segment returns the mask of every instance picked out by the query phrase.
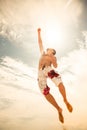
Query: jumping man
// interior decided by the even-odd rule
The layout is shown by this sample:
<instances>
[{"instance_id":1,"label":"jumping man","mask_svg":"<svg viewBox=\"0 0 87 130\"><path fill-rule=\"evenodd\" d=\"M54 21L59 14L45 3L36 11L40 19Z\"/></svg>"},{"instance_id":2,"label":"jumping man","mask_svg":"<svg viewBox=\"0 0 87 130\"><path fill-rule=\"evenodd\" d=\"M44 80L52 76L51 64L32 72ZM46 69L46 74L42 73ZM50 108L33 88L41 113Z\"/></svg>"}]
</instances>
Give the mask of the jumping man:
<instances>
[{"instance_id":1,"label":"jumping man","mask_svg":"<svg viewBox=\"0 0 87 130\"><path fill-rule=\"evenodd\" d=\"M46 52L44 50L42 41L41 36L41 29L39 28L37 29L38 35L38 42L41 55L39 62L38 71L38 81L39 87L42 93L45 97L47 101L53 105L57 110L59 115L59 119L61 123L64 123L64 118L62 113L62 109L57 103L54 98L50 93L50 89L47 84L47 78L50 78L55 84L59 89L60 92L63 97L64 103L66 104L67 108L70 111L68 112L72 112L73 109L71 105L68 101L66 95L65 87L64 86L62 82L62 80L60 74L59 74L56 72L55 72L54 68L57 68L58 64L57 66L57 60L55 56L56 52L54 49L50 48L47 49Z\"/></svg>"}]
</instances>

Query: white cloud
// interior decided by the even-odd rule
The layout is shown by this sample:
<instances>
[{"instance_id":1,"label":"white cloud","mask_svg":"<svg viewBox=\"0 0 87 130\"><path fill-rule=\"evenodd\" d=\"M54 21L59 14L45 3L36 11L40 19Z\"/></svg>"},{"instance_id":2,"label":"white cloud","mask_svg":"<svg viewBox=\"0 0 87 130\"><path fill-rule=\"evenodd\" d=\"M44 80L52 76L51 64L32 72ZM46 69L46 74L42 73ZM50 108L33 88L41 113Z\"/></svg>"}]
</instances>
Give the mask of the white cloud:
<instances>
[{"instance_id":1,"label":"white cloud","mask_svg":"<svg viewBox=\"0 0 87 130\"><path fill-rule=\"evenodd\" d=\"M81 32L82 40L81 38L77 39L77 41L79 48L83 49L87 49L87 31L83 31Z\"/></svg>"},{"instance_id":2,"label":"white cloud","mask_svg":"<svg viewBox=\"0 0 87 130\"><path fill-rule=\"evenodd\" d=\"M28 48L29 48L30 45L27 43L36 43L37 41L36 31L37 27L41 27L45 31L46 29L49 25L54 27L54 23L55 24L61 27L65 28L66 29L61 31L71 34L66 30L72 29L70 27L78 23L78 19L82 11L82 7L80 2L78 0L74 1L69 1L67 4L67 1L60 0L60 1L53 0L49 1L44 1L46 0L36 2L35 0L33 1L29 0L23 1L25 0L20 1L14 0L15 1L5 0L0 2L1 4L0 8L1 8L1 17L0 30L1 28L0 34L7 36L9 39L14 40L16 41L18 45ZM64 9L64 8L66 5L70 7L65 10Z\"/></svg>"},{"instance_id":3,"label":"white cloud","mask_svg":"<svg viewBox=\"0 0 87 130\"><path fill-rule=\"evenodd\" d=\"M59 62L59 69L61 74L62 72L62 74L67 72L73 76L76 77L82 76L86 77L87 75L87 68L86 70L87 62L86 60L87 56L87 50L85 49L81 49L79 50L75 50L67 54L69 55L66 57L61 58L61 60ZM71 79L72 81L72 78Z\"/></svg>"},{"instance_id":4,"label":"white cloud","mask_svg":"<svg viewBox=\"0 0 87 130\"><path fill-rule=\"evenodd\" d=\"M0 91L1 98L2 96L4 100L3 100L2 104L4 108L8 108L5 110L1 111L1 116L2 120L8 120L8 122L11 125L7 124L3 125L2 121L0 125L4 128L14 128L15 126L15 129L20 128L25 128L25 124L26 125L26 129L33 128L31 129L35 129L36 126L39 129L43 126L45 121L46 126L45 128L46 130L49 128L56 129L55 126L59 128L60 127L58 124L57 114L55 110L48 102L46 102L43 96L41 96L36 82L38 81L36 79L37 75L37 71L35 68L31 68L26 65L20 61L16 60L13 59L9 57L5 57L0 64L0 80L1 78L0 86L1 84ZM87 53L85 49L79 49L81 50L76 50L72 52L65 57L61 59L61 62L59 59L59 70L61 74L66 88L67 96L69 100L72 104L74 108L74 109L73 113L69 115L64 107L65 105L63 104L62 97L60 97L58 93L57 88L50 84L51 89L53 89L54 95L56 98L58 102L62 106L65 119L65 124L64 128L68 129L79 129L83 130L83 128L87 128L86 122L87 120L87 116L86 112L87 108L86 102L87 96L87 86L86 88L87 82L87 78L86 80L87 74L87 68L86 70L87 62ZM71 80L72 84L70 87L70 83L66 81L68 80L66 79ZM8 106L4 105L4 103L6 103L8 102ZM27 121L26 122L22 119L26 119ZM75 80L72 80L74 76ZM20 126L20 122L24 122L21 124ZM50 123L48 121L50 118ZM63 129L63 128L60 128L60 130ZM38 102L38 106L37 108L37 104ZM74 122L74 126L73 128L73 124ZM14 88L14 89L11 88L15 87ZM11 103L12 101L13 105ZM39 121L40 125L38 123ZM73 76L71 75L74 74ZM1 100L2 102L2 97ZM8 100L7 99L8 96Z\"/></svg>"},{"instance_id":5,"label":"white cloud","mask_svg":"<svg viewBox=\"0 0 87 130\"><path fill-rule=\"evenodd\" d=\"M31 85L31 86L35 86L36 83L37 85L37 73L36 69L28 67L27 65L20 61L13 59L9 57L4 57L3 59L2 57L2 62L0 64L0 75L1 83L3 84L7 84L11 85L10 84L14 86L15 85L16 87L16 85L18 86L19 84L20 89L27 89L29 88L27 87ZM37 89L35 90L35 87L31 88L28 89L33 90L36 91L37 91ZM34 80L34 84L33 82Z\"/></svg>"}]
</instances>

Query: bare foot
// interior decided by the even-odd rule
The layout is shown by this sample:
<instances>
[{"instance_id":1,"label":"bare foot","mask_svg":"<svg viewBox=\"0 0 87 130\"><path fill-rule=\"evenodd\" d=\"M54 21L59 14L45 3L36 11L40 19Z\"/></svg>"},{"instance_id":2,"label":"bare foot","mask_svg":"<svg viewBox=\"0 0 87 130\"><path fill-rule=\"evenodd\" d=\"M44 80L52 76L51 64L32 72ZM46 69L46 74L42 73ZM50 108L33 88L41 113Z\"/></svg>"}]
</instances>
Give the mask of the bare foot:
<instances>
[{"instance_id":1,"label":"bare foot","mask_svg":"<svg viewBox=\"0 0 87 130\"><path fill-rule=\"evenodd\" d=\"M64 123L64 118L62 114L63 113L58 111L59 117L60 122L63 123Z\"/></svg>"},{"instance_id":2,"label":"bare foot","mask_svg":"<svg viewBox=\"0 0 87 130\"><path fill-rule=\"evenodd\" d=\"M58 109L59 119L61 123L64 123L64 118L62 114L62 109L59 107Z\"/></svg>"},{"instance_id":3,"label":"bare foot","mask_svg":"<svg viewBox=\"0 0 87 130\"><path fill-rule=\"evenodd\" d=\"M66 104L67 108L69 111L70 112L74 111L73 110L73 108L69 102L64 103Z\"/></svg>"}]
</instances>

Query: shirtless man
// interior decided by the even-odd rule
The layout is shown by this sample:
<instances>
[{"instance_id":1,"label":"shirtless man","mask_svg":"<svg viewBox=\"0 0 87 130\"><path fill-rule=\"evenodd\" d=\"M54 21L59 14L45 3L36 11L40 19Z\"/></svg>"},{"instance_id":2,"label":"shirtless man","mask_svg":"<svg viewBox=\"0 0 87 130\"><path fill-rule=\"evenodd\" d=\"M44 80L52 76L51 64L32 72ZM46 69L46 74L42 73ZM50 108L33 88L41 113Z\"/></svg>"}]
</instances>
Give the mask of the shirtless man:
<instances>
[{"instance_id":1,"label":"shirtless man","mask_svg":"<svg viewBox=\"0 0 87 130\"><path fill-rule=\"evenodd\" d=\"M64 123L64 118L62 114L62 109L57 103L54 98L50 93L50 89L47 84L47 78L50 78L55 84L59 89L60 92L63 97L64 103L66 104L67 108L70 111L68 112L72 112L73 109L71 105L68 101L66 97L66 93L65 88L62 82L61 77L58 73L56 73L54 69L53 70L53 66L55 68L57 68L58 64L57 66L57 60L55 56L56 52L54 49L50 48L47 49L46 52L44 51L41 37L41 29L39 28L37 29L38 35L38 42L41 55L41 57L39 61L38 74L38 81L39 87L41 91L49 103L51 103L57 110L59 115L59 119L61 123Z\"/></svg>"}]
</instances>

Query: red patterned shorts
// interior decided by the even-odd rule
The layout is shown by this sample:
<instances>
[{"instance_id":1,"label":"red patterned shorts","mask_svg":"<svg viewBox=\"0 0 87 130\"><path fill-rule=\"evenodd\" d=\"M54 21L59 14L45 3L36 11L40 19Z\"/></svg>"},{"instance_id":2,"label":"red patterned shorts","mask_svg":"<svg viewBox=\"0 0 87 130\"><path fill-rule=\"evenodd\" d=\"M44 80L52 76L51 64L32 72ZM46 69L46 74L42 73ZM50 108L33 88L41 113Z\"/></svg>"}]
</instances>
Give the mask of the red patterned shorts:
<instances>
[{"instance_id":1,"label":"red patterned shorts","mask_svg":"<svg viewBox=\"0 0 87 130\"><path fill-rule=\"evenodd\" d=\"M39 87L42 93L45 95L49 94L50 89L47 85L47 78L49 78L53 81L56 86L58 86L62 81L60 75L56 72L54 72L56 71L51 68L53 67L46 67L42 70L43 69L39 70L38 75L38 81Z\"/></svg>"}]
</instances>

